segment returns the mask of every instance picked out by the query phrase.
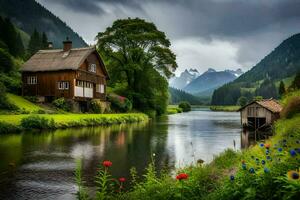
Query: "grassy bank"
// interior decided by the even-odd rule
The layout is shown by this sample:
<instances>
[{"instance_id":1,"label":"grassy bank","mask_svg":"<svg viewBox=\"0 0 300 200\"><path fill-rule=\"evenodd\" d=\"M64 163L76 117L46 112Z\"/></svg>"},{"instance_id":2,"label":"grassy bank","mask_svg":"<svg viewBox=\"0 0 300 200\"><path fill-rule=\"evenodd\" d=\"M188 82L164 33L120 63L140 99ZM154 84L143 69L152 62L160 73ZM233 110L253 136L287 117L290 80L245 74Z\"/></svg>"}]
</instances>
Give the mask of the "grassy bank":
<instances>
[{"instance_id":1,"label":"grassy bank","mask_svg":"<svg viewBox=\"0 0 300 200\"><path fill-rule=\"evenodd\" d=\"M241 106L210 106L210 110L215 111L222 111L229 112L233 112L237 111L240 107Z\"/></svg>"},{"instance_id":2,"label":"grassy bank","mask_svg":"<svg viewBox=\"0 0 300 200\"><path fill-rule=\"evenodd\" d=\"M158 173L155 169L153 164L150 164L143 177L137 177L135 170L132 170L132 180L129 184L128 188L123 188L123 182L115 181L115 186L111 187L107 173L108 167L99 170L97 178L99 185L104 183L100 181L105 181L104 186L108 186L103 189L103 185L98 188L96 195L96 199L102 199L99 197L104 196L108 199L127 199L134 200L143 199L147 200L174 199L200 199L211 200L266 199L284 199L288 200L297 199L300 195L300 180L299 176L300 156L300 113L289 119L282 119L277 121L274 128L275 132L274 136L268 140L259 142L255 145L246 150L236 152L230 149L225 151L213 159L211 163L203 164L199 163L193 166L183 168L177 170L176 174L184 174L180 176L172 176L165 172ZM80 199L86 199L87 195L86 189L80 180L80 170L77 170L77 176L78 184L81 189L79 193ZM139 178L143 180L139 183Z\"/></svg>"},{"instance_id":3,"label":"grassy bank","mask_svg":"<svg viewBox=\"0 0 300 200\"><path fill-rule=\"evenodd\" d=\"M81 126L89 126L108 125L126 123L130 123L149 120L148 119L147 115L140 113L128 113L124 114L43 114L31 115L27 114L17 115L0 115L0 132L2 133L11 132L15 130L23 130L29 128L45 129L50 128L63 128Z\"/></svg>"},{"instance_id":4,"label":"grassy bank","mask_svg":"<svg viewBox=\"0 0 300 200\"><path fill-rule=\"evenodd\" d=\"M183 112L181 108L178 107L178 105L168 105L167 109L167 113L168 115L173 114L175 114Z\"/></svg>"}]
</instances>

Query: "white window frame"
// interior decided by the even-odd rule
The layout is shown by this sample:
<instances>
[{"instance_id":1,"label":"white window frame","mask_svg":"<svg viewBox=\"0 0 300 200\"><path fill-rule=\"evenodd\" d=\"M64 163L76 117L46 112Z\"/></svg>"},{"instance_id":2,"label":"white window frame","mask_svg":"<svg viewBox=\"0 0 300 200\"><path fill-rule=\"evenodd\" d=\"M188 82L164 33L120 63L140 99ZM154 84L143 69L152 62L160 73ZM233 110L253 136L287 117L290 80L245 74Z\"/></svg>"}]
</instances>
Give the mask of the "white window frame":
<instances>
[{"instance_id":1,"label":"white window frame","mask_svg":"<svg viewBox=\"0 0 300 200\"><path fill-rule=\"evenodd\" d=\"M27 79L27 84L32 85L38 84L37 83L37 76L28 76Z\"/></svg>"},{"instance_id":2,"label":"white window frame","mask_svg":"<svg viewBox=\"0 0 300 200\"><path fill-rule=\"evenodd\" d=\"M97 65L95 64L90 64L89 67L89 71L95 73L96 73L96 71Z\"/></svg>"},{"instance_id":3,"label":"white window frame","mask_svg":"<svg viewBox=\"0 0 300 200\"><path fill-rule=\"evenodd\" d=\"M96 91L101 94L104 94L105 92L105 85L103 84L97 84L97 86Z\"/></svg>"},{"instance_id":4,"label":"white window frame","mask_svg":"<svg viewBox=\"0 0 300 200\"><path fill-rule=\"evenodd\" d=\"M58 89L61 90L69 90L70 86L69 81L59 81L58 84Z\"/></svg>"}]
</instances>

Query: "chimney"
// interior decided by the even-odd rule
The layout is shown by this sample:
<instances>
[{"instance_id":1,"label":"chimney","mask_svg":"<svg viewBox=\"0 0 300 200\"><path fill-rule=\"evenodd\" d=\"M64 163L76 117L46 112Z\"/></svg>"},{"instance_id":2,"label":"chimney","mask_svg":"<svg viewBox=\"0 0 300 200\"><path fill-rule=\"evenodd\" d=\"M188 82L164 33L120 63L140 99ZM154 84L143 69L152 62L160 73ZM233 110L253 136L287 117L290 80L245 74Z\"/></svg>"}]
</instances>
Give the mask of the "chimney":
<instances>
[{"instance_id":1,"label":"chimney","mask_svg":"<svg viewBox=\"0 0 300 200\"><path fill-rule=\"evenodd\" d=\"M53 49L53 43L52 42L48 42L48 49Z\"/></svg>"},{"instance_id":2,"label":"chimney","mask_svg":"<svg viewBox=\"0 0 300 200\"><path fill-rule=\"evenodd\" d=\"M67 37L65 41L63 41L63 51L68 51L72 49L72 41L70 41L68 37Z\"/></svg>"}]
</instances>

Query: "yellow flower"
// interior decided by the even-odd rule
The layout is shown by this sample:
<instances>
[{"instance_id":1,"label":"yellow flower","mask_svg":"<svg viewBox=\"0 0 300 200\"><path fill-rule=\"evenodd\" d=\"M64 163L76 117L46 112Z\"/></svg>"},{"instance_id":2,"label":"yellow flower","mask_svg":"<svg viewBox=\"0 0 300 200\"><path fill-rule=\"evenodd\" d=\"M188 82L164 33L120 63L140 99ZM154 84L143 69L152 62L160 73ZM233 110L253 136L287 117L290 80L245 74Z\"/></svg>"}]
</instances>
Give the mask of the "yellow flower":
<instances>
[{"instance_id":1,"label":"yellow flower","mask_svg":"<svg viewBox=\"0 0 300 200\"><path fill-rule=\"evenodd\" d=\"M288 175L288 179L293 180L300 180L300 178L299 171L290 170L289 172L288 170L287 177Z\"/></svg>"}]
</instances>

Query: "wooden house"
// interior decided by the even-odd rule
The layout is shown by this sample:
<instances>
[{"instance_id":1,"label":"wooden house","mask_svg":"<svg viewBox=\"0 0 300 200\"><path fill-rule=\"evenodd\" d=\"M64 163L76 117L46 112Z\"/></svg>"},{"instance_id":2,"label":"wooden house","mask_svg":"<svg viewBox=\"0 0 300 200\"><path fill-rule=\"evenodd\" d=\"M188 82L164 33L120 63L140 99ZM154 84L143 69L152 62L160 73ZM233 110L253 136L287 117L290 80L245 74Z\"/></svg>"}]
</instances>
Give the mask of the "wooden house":
<instances>
[{"instance_id":1,"label":"wooden house","mask_svg":"<svg viewBox=\"0 0 300 200\"><path fill-rule=\"evenodd\" d=\"M258 129L266 127L270 125L276 120L280 117L280 113L282 109L282 107L276 100L272 99L266 99L262 100L257 100L250 103L244 106L239 109L241 117L241 123L244 127L248 127L256 129Z\"/></svg>"},{"instance_id":2,"label":"wooden house","mask_svg":"<svg viewBox=\"0 0 300 200\"><path fill-rule=\"evenodd\" d=\"M63 49L58 49L40 50L29 59L21 68L22 74L22 92L23 96L36 96L42 102L50 102L57 98L62 97L76 101L74 102L84 103L92 99L99 99L105 102L106 96L106 83L109 78L108 73L102 60L95 47L77 48L72 48L72 42L68 40L63 42Z\"/></svg>"}]
</instances>

